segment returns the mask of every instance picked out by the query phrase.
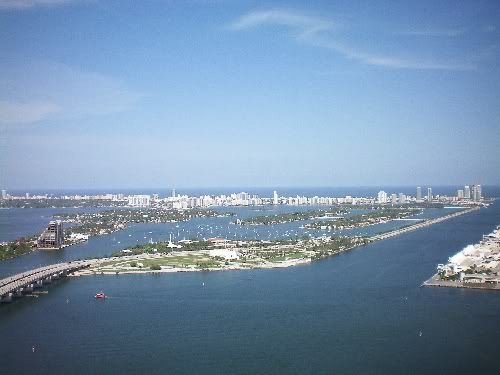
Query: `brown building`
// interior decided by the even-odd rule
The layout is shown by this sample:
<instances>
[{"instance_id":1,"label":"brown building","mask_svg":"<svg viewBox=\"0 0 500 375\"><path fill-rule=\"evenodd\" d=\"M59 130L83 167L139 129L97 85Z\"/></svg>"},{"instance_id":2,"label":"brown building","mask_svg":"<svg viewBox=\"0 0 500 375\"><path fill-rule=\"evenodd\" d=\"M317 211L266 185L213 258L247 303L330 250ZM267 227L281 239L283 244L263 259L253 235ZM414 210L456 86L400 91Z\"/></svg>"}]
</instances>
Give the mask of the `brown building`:
<instances>
[{"instance_id":1,"label":"brown building","mask_svg":"<svg viewBox=\"0 0 500 375\"><path fill-rule=\"evenodd\" d=\"M64 236L63 225L62 221L58 220L56 221L50 221L47 229L42 232L37 241L37 247L40 249L57 249L61 248L64 243Z\"/></svg>"}]
</instances>

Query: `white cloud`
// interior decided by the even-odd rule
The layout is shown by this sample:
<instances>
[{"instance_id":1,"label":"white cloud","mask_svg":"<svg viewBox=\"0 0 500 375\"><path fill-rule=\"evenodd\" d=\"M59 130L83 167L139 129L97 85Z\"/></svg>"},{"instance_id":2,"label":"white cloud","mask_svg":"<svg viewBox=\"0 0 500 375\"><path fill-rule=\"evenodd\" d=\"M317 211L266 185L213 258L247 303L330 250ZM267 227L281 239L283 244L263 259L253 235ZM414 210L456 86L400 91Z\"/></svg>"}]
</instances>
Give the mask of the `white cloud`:
<instances>
[{"instance_id":1,"label":"white cloud","mask_svg":"<svg viewBox=\"0 0 500 375\"><path fill-rule=\"evenodd\" d=\"M74 0L0 0L0 9L27 9L39 6L51 6L67 4L67 3L74 2Z\"/></svg>"},{"instance_id":2,"label":"white cloud","mask_svg":"<svg viewBox=\"0 0 500 375\"><path fill-rule=\"evenodd\" d=\"M35 101L23 102L0 100L0 125L19 124L23 124L37 122L47 119L52 115L60 111L60 107L52 103Z\"/></svg>"},{"instance_id":3,"label":"white cloud","mask_svg":"<svg viewBox=\"0 0 500 375\"><path fill-rule=\"evenodd\" d=\"M229 25L229 28L235 30L242 30L247 28L259 26L263 24L278 25L302 28L304 32L316 32L328 30L334 27L334 23L330 21L324 20L318 18L300 14L285 10L268 10L264 11L258 11L249 13Z\"/></svg>"},{"instance_id":4,"label":"white cloud","mask_svg":"<svg viewBox=\"0 0 500 375\"><path fill-rule=\"evenodd\" d=\"M416 58L403 58L371 53L347 46L337 41L332 35L335 30L335 23L326 19L314 16L306 15L289 10L273 9L274 10L257 11L251 12L241 17L229 25L229 29L236 31L267 25L284 26L294 29L298 34L296 37L297 41L304 42L314 46L333 50L344 57L350 59L369 65L400 69L441 70L465 70L474 69L474 65L468 64L454 63L434 61L427 61Z\"/></svg>"},{"instance_id":5,"label":"white cloud","mask_svg":"<svg viewBox=\"0 0 500 375\"><path fill-rule=\"evenodd\" d=\"M0 93L0 124L7 125L34 123L39 121L77 118L85 116L96 116L125 111L133 109L135 105L142 95L131 90L121 81L115 78L92 72L87 72L62 64L50 62L40 62L19 66L0 65L0 85L3 89Z\"/></svg>"},{"instance_id":6,"label":"white cloud","mask_svg":"<svg viewBox=\"0 0 500 375\"><path fill-rule=\"evenodd\" d=\"M467 31L464 29L450 29L432 30L428 29L430 30L423 30L403 31L398 34L411 36L434 37L456 37L464 34Z\"/></svg>"}]
</instances>

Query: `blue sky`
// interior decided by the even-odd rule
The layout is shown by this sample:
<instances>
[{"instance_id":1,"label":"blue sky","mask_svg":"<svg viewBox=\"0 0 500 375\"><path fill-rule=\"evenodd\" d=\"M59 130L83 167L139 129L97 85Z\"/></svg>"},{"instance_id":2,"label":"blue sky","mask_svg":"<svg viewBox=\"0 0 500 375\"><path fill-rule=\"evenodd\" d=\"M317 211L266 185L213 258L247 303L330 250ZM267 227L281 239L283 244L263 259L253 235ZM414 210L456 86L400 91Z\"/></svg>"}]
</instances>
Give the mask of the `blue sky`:
<instances>
[{"instance_id":1,"label":"blue sky","mask_svg":"<svg viewBox=\"0 0 500 375\"><path fill-rule=\"evenodd\" d=\"M471 183L500 184L500 4L496 1L408 1L353 2L349 1L299 2L204 1L0 0L0 186L10 189L43 188L270 186L434 185Z\"/></svg>"}]
</instances>

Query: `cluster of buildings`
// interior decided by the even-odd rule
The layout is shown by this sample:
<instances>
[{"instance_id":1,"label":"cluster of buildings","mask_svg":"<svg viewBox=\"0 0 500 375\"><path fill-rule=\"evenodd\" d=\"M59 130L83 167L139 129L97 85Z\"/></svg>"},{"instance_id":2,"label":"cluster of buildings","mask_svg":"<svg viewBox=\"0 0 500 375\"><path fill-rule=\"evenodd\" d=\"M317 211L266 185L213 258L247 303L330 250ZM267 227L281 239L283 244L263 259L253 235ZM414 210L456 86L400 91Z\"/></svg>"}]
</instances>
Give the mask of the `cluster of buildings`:
<instances>
[{"instance_id":1,"label":"cluster of buildings","mask_svg":"<svg viewBox=\"0 0 500 375\"><path fill-rule=\"evenodd\" d=\"M389 204L428 203L479 202L483 199L480 185L466 185L463 189L459 189L456 196L433 195L432 188L428 186L425 196L421 187L417 187L415 197L401 193L387 193L383 191L379 191L376 198L368 197L354 197L348 195L344 197L332 197L280 196L276 190L271 197L263 197L245 192L234 193L226 195L222 194L217 196L207 195L196 196L180 195L173 189L171 195L165 198L160 198L158 194L148 195L143 194L137 195L112 194L90 195L66 195L55 198L47 195L38 195L12 196L7 194L6 190L2 190L2 199L61 199L82 201L87 200L105 200L124 203L131 207L163 207L177 209L185 209L198 207L229 206L289 205L309 205L313 206L322 205L348 204L357 205Z\"/></svg>"},{"instance_id":2,"label":"cluster of buildings","mask_svg":"<svg viewBox=\"0 0 500 375\"><path fill-rule=\"evenodd\" d=\"M482 199L482 190L481 185L474 185L470 186L465 184L464 189L461 189L457 190L457 198L460 200L466 200L481 201Z\"/></svg>"},{"instance_id":3,"label":"cluster of buildings","mask_svg":"<svg viewBox=\"0 0 500 375\"><path fill-rule=\"evenodd\" d=\"M428 187L424 196L423 194L422 187L416 187L416 196L414 197L408 196L402 193L396 194L395 193L389 194L384 191L379 191L377 198L377 203L382 204L403 204L411 202L420 203L450 203L460 201L480 202L483 199L481 185L466 185L463 189L459 189L456 196L433 195L432 187Z\"/></svg>"},{"instance_id":4,"label":"cluster of buildings","mask_svg":"<svg viewBox=\"0 0 500 375\"><path fill-rule=\"evenodd\" d=\"M303 196L287 197L279 196L275 190L272 197L262 197L258 195L245 192L236 193L225 195L224 194L216 196L205 195L197 197L192 197L185 195L175 195L175 191L170 197L162 199L152 199L152 203L156 203L160 205L164 205L170 208L178 209L182 209L200 207L227 206L249 206L272 205L331 205L347 203L348 204L372 204L376 201L372 198L356 197L349 196L343 197L321 197L317 196L309 197Z\"/></svg>"}]
</instances>

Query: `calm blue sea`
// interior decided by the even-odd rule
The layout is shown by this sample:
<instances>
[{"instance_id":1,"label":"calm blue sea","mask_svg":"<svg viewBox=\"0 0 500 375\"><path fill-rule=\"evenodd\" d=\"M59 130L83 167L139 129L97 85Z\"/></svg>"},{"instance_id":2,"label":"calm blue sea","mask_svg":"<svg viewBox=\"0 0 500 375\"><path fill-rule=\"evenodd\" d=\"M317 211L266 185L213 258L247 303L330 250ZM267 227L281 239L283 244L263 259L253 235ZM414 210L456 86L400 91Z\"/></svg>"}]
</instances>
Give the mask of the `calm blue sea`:
<instances>
[{"instance_id":1,"label":"calm blue sea","mask_svg":"<svg viewBox=\"0 0 500 375\"><path fill-rule=\"evenodd\" d=\"M137 373L160 374L278 374L495 374L500 368L500 357L495 343L500 334L500 293L488 291L420 287L421 283L434 273L436 265L469 244L477 242L500 223L500 201L490 207L394 238L369 245L341 255L307 265L284 269L143 275L97 276L69 278L49 287L49 293L38 298L25 298L0 308L0 352L2 356L1 373L40 374ZM101 237L79 248L43 254L55 261L79 252L85 254L109 253L108 246L113 237ZM142 238L181 229L175 227L162 230L135 226L128 231L117 232L114 241L122 244ZM0 265L5 273L28 265L38 260L29 255ZM93 295L102 289L111 297L103 301L94 300ZM201 222L192 229L212 234L208 228L197 229Z\"/></svg>"}]
</instances>

